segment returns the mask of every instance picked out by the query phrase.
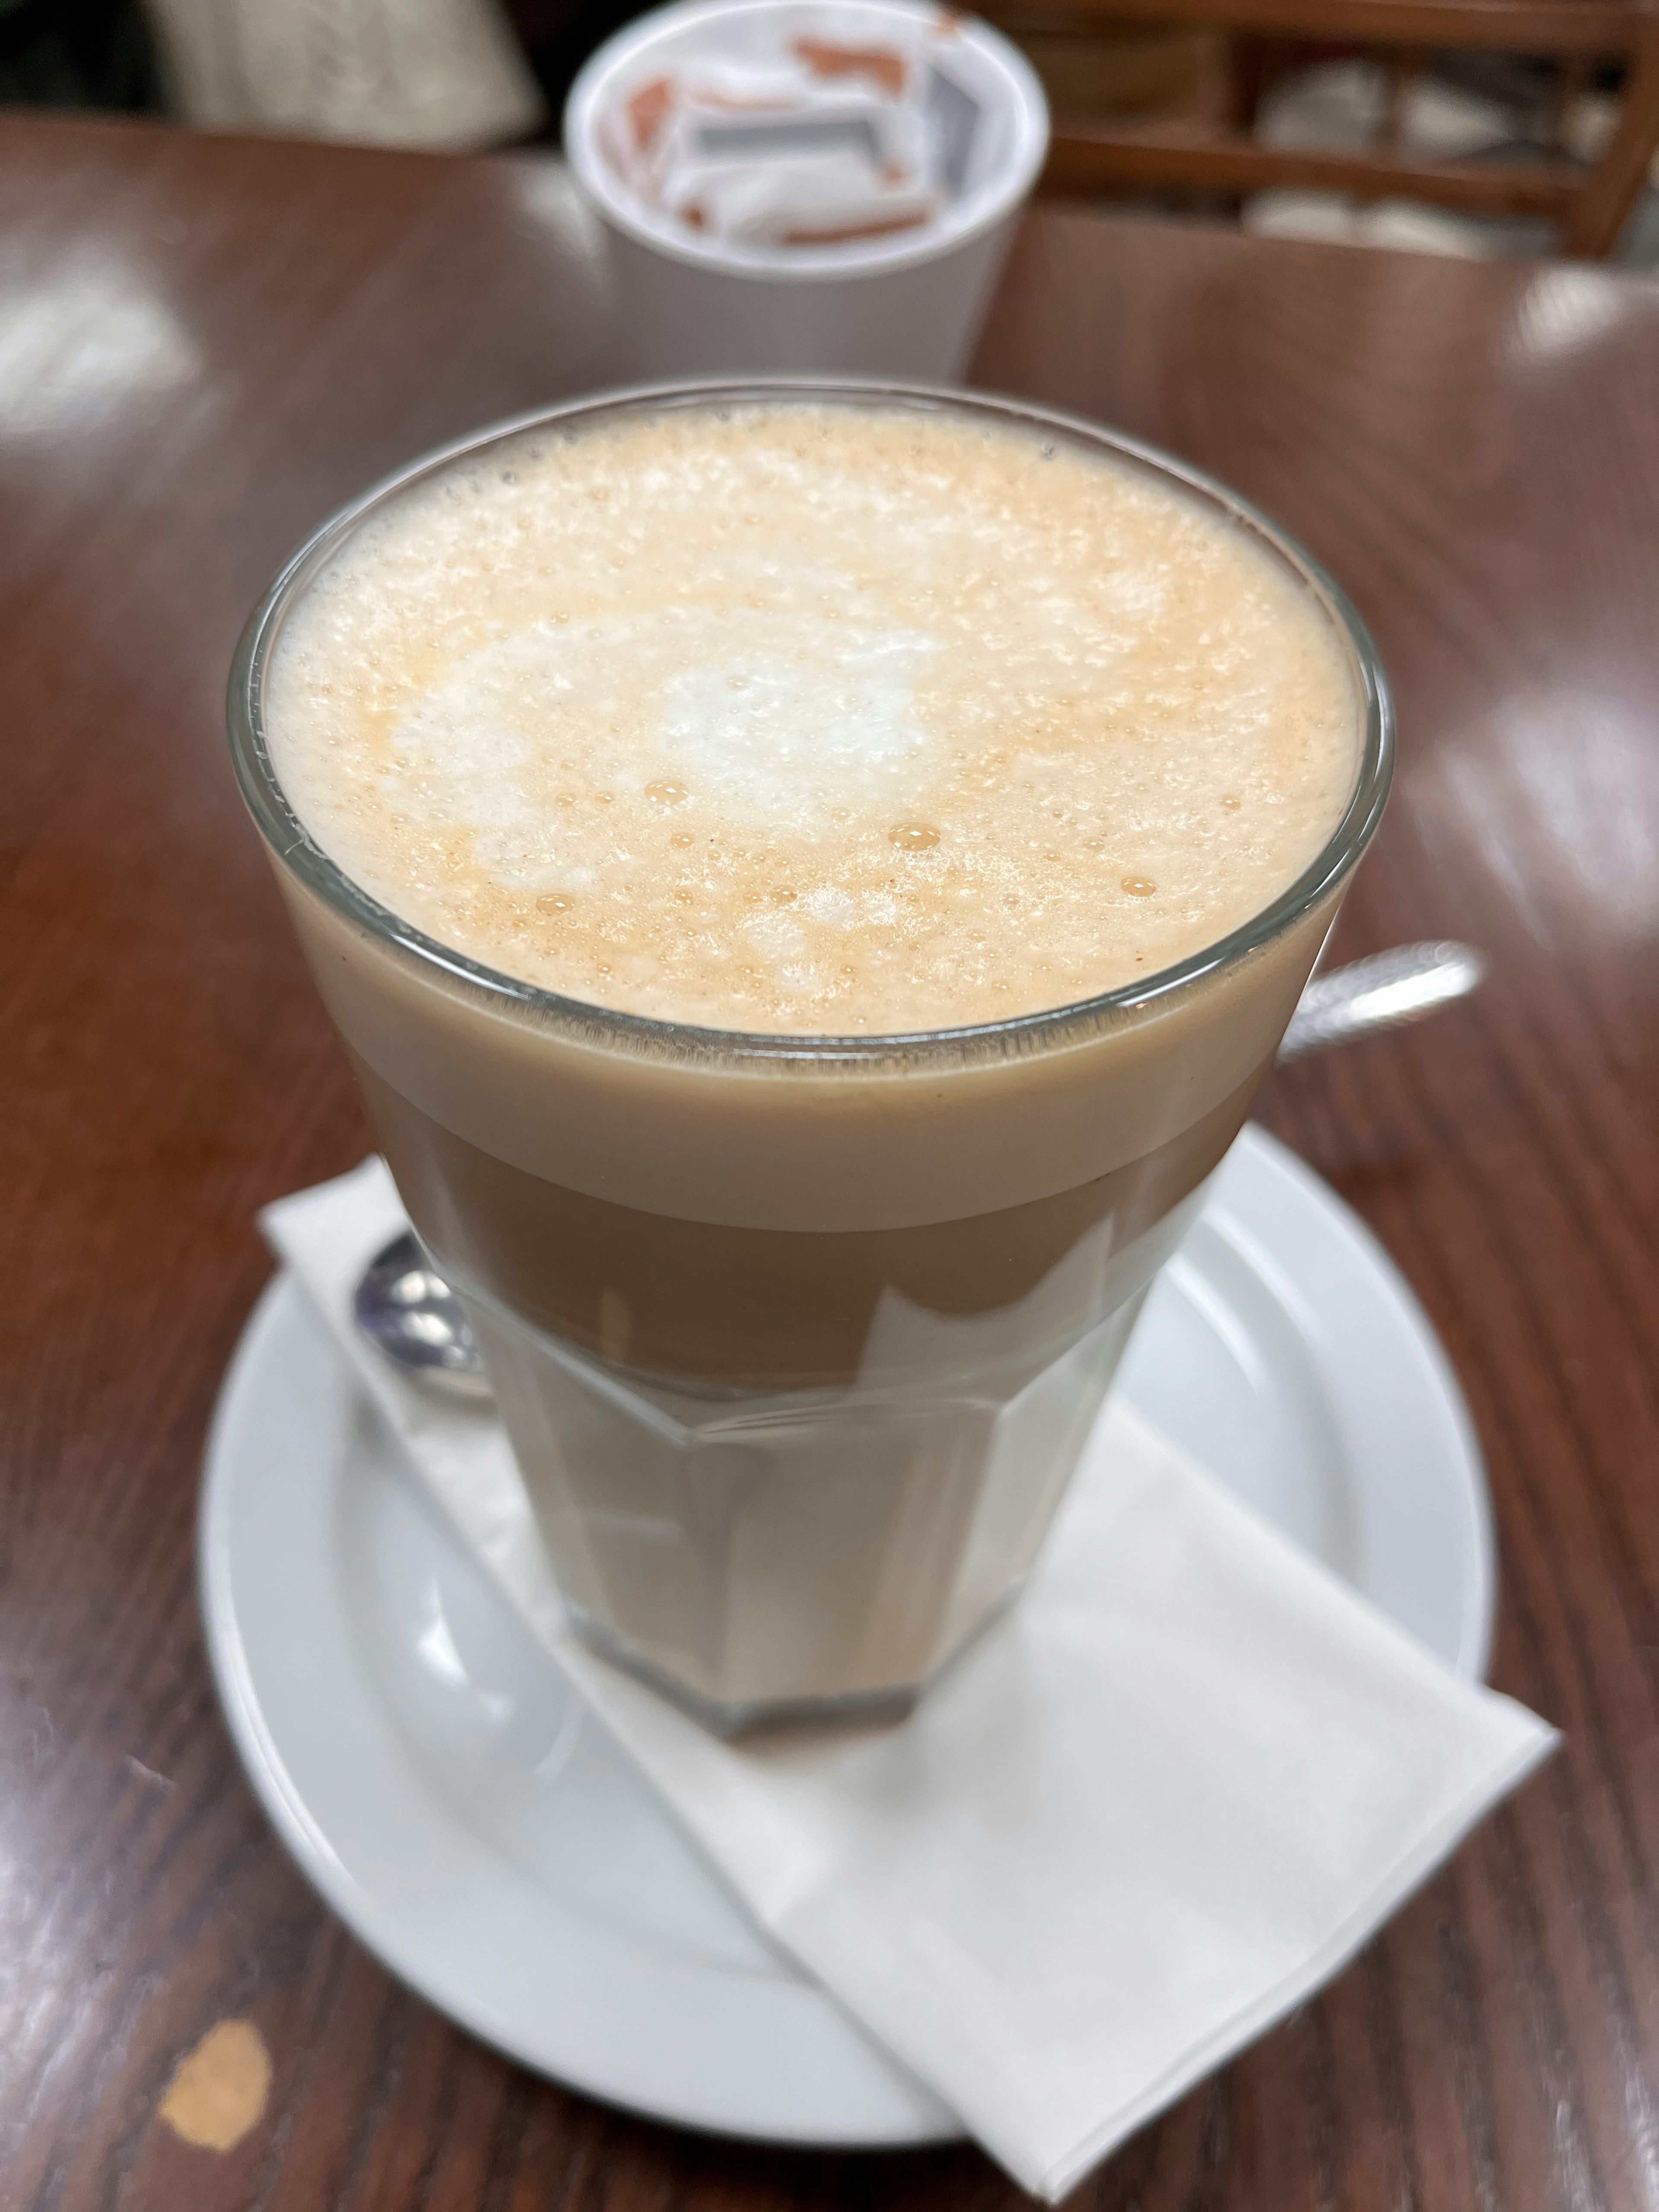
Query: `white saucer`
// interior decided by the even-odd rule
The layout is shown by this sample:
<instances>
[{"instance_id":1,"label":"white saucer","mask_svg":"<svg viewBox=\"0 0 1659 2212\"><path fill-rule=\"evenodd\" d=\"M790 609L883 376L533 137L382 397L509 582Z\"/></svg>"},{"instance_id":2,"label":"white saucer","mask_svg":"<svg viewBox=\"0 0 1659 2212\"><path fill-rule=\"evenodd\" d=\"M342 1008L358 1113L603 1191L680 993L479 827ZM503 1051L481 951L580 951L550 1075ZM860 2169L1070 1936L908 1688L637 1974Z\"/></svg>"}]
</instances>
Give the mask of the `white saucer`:
<instances>
[{"instance_id":1,"label":"white saucer","mask_svg":"<svg viewBox=\"0 0 1659 2212\"><path fill-rule=\"evenodd\" d=\"M368 1948L437 2006L524 2063L611 2101L678 2122L761 2138L841 2146L916 2143L957 2134L956 2118L772 1950L606 1738L386 1438L298 1288L279 1277L253 1313L226 1380L207 1454L200 1534L202 1607L218 1687L244 1764L280 1834L316 1887ZM1455 1380L1420 1308L1369 1232L1292 1154L1252 1127L1232 1151L1211 1205L1154 1292L1119 1387L1193 1455L1471 1679L1485 1671L1494 1593L1487 1504L1478 1448Z\"/></svg>"}]
</instances>

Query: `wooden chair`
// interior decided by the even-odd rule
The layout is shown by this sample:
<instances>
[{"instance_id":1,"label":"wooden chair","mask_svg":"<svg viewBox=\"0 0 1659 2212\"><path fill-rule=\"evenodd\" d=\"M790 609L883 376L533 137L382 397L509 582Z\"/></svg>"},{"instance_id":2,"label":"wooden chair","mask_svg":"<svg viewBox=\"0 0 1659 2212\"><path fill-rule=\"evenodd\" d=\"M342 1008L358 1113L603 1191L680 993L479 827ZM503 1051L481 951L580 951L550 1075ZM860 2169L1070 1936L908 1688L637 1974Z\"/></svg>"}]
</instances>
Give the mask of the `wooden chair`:
<instances>
[{"instance_id":1,"label":"wooden chair","mask_svg":"<svg viewBox=\"0 0 1659 2212\"><path fill-rule=\"evenodd\" d=\"M1227 125L1216 130L1179 121L1080 122L1059 114L1043 189L1071 197L1183 187L1240 196L1277 187L1322 191L1373 199L1404 197L1465 212L1548 218L1559 226L1565 253L1601 258L1613 251L1659 143L1659 7L1603 0L1059 0L1054 8L1000 7L994 13L1003 27L1082 30L1091 24L1138 22L1203 26L1231 34L1238 57ZM1429 52L1474 50L1558 58L1582 75L1591 62L1623 56L1628 63L1620 121L1601 157L1589 169L1554 155L1534 163L1475 160L1460 163L1417 161L1401 155L1386 126L1380 144L1364 154L1321 153L1269 148L1252 137L1263 46L1282 41L1382 48L1415 68Z\"/></svg>"}]
</instances>

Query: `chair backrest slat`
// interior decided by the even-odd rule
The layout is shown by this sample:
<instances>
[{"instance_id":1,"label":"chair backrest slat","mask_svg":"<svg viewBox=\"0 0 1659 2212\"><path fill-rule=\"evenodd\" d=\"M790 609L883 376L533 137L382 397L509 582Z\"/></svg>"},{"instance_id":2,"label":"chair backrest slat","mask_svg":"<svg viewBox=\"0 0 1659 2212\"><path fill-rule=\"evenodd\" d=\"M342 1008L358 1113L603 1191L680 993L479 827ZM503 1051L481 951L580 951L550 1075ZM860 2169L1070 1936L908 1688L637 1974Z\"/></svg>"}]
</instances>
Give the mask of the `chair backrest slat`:
<instances>
[{"instance_id":1,"label":"chair backrest slat","mask_svg":"<svg viewBox=\"0 0 1659 2212\"><path fill-rule=\"evenodd\" d=\"M1497 216L1545 216L1559 224L1566 252L1600 258L1613 250L1659 146L1659 0L1619 5L1615 0L1054 0L1034 7L1006 6L994 11L1004 28L1078 35L1133 24L1205 28L1232 33L1234 129L1209 131L1182 122L1082 121L1060 113L1044 188L1068 195L1184 187L1241 196L1277 187L1329 191L1370 200L1402 197ZM1255 138L1249 129L1261 79L1261 57L1273 41L1397 50L1396 88L1436 51L1484 51L1560 58L1583 83L1589 58L1626 57L1629 62L1619 121L1595 164L1586 171L1563 161L1429 162L1400 155L1389 132L1376 151L1327 152L1273 147ZM1249 88L1241 64L1254 53Z\"/></svg>"}]
</instances>

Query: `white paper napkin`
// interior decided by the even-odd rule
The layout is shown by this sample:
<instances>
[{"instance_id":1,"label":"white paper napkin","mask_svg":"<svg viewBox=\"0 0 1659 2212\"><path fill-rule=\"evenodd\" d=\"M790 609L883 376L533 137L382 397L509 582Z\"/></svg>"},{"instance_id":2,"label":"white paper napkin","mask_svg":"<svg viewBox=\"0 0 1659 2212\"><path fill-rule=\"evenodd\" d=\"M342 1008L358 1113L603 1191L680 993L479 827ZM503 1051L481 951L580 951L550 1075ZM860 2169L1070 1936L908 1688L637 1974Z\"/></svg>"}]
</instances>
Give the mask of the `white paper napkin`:
<instances>
[{"instance_id":1,"label":"white paper napkin","mask_svg":"<svg viewBox=\"0 0 1659 2212\"><path fill-rule=\"evenodd\" d=\"M350 1292L363 1264L405 1221L385 1164L374 1159L351 1175L267 1209L264 1231L308 1292L422 1475L597 1711L774 1937L961 2116L965 2127L1030 2191L1054 2201L1123 2138L1308 1996L1345 1962L1485 1813L1552 1750L1555 1733L1513 1701L1468 1685L1236 1501L1122 1405L1105 1413L1028 1590L896 1728L788 1732L728 1745L583 1648L568 1632L510 1452L488 1413L446 1408L400 1381L351 1326Z\"/></svg>"}]
</instances>

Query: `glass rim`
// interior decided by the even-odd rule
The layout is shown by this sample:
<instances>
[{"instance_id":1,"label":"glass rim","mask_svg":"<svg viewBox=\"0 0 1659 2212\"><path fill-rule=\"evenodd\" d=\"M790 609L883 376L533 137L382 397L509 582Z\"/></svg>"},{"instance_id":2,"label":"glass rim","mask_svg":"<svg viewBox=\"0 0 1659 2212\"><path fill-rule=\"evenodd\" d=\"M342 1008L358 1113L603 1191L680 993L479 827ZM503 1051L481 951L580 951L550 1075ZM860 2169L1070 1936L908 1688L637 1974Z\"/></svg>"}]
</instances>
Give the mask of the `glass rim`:
<instances>
[{"instance_id":1,"label":"glass rim","mask_svg":"<svg viewBox=\"0 0 1659 2212\"><path fill-rule=\"evenodd\" d=\"M1112 1017L1152 1007L1262 947L1301 921L1345 880L1368 845L1382 812L1395 765L1395 720L1386 676L1368 629L1340 586L1287 532L1222 482L1146 442L1078 416L1000 395L863 378L802 375L692 380L613 388L524 411L429 450L374 483L327 517L284 562L243 629L228 676L228 721L234 765L244 800L275 860L338 915L451 985L470 987L503 1012L538 1016L579 1041L678 1059L862 1063L941 1058L957 1065L985 1047L1002 1055L1063 1040ZM313 580L359 529L411 489L494 446L584 419L772 401L853 404L976 417L1030 432L1050 432L1175 483L1261 541L1320 603L1347 653L1363 722L1355 785L1342 815L1315 859L1271 902L1209 945L1142 979L1081 1000L995 1020L904 1032L856 1033L748 1031L660 1019L570 997L490 967L421 930L368 892L330 857L291 805L270 755L264 715L265 677L285 619Z\"/></svg>"}]
</instances>

